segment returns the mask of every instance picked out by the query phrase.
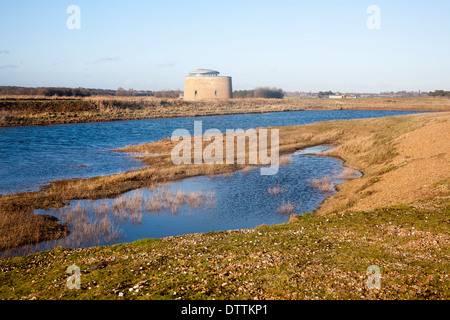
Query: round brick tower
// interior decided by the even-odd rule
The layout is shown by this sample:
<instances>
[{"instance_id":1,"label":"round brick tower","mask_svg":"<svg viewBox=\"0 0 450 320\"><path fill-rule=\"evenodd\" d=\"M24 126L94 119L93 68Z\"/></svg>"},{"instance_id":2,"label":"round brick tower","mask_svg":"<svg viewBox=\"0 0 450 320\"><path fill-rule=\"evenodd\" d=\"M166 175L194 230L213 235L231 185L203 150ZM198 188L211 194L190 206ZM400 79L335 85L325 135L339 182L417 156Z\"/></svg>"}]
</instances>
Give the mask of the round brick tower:
<instances>
[{"instance_id":1,"label":"round brick tower","mask_svg":"<svg viewBox=\"0 0 450 320\"><path fill-rule=\"evenodd\" d=\"M199 69L189 73L189 76L185 77L184 99L192 101L205 100L228 99L232 98L232 82L231 77L218 76L219 72L208 69Z\"/></svg>"}]
</instances>

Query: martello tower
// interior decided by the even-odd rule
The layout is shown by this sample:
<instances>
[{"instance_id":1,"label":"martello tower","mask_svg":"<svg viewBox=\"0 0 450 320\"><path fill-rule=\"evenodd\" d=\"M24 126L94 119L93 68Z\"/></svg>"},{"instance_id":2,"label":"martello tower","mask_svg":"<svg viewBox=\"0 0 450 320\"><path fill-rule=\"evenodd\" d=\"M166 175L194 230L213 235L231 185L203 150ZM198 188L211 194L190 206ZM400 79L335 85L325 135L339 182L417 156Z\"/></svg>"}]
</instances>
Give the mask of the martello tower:
<instances>
[{"instance_id":1,"label":"martello tower","mask_svg":"<svg viewBox=\"0 0 450 320\"><path fill-rule=\"evenodd\" d=\"M231 77L222 76L218 76L219 72L208 69L199 69L189 73L189 75L185 78L184 99L193 101L204 100L227 99L232 98L232 82Z\"/></svg>"}]
</instances>

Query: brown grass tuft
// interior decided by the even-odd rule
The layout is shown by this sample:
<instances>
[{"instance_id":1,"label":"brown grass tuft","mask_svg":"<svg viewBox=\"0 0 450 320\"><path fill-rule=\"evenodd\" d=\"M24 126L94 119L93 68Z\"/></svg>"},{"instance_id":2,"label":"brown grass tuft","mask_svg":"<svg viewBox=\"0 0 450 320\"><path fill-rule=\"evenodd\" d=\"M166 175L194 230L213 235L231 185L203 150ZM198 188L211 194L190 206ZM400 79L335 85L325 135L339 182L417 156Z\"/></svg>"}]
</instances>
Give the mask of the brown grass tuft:
<instances>
[{"instance_id":1,"label":"brown grass tuft","mask_svg":"<svg viewBox=\"0 0 450 320\"><path fill-rule=\"evenodd\" d=\"M315 188L322 192L326 192L326 193L334 191L334 185L331 181L331 177L327 175L327 176L324 177L319 179L314 179L310 181L310 185Z\"/></svg>"},{"instance_id":2,"label":"brown grass tuft","mask_svg":"<svg viewBox=\"0 0 450 320\"><path fill-rule=\"evenodd\" d=\"M281 166L291 164L293 161L291 155L284 155L280 157L279 161L279 165Z\"/></svg>"},{"instance_id":3,"label":"brown grass tuft","mask_svg":"<svg viewBox=\"0 0 450 320\"><path fill-rule=\"evenodd\" d=\"M337 173L337 177L342 180L349 180L354 179L359 177L359 176L358 172L350 168L346 167L341 171L342 172Z\"/></svg>"},{"instance_id":4,"label":"brown grass tuft","mask_svg":"<svg viewBox=\"0 0 450 320\"><path fill-rule=\"evenodd\" d=\"M280 186L280 184L277 185L271 188L268 188L267 192L269 193L267 194L273 195L277 195L281 193L281 192L285 192L288 191L284 188Z\"/></svg>"},{"instance_id":5,"label":"brown grass tuft","mask_svg":"<svg viewBox=\"0 0 450 320\"><path fill-rule=\"evenodd\" d=\"M279 211L282 214L291 215L295 209L296 208L292 203L291 205L290 201L286 202L283 201L282 205L280 206Z\"/></svg>"}]
</instances>

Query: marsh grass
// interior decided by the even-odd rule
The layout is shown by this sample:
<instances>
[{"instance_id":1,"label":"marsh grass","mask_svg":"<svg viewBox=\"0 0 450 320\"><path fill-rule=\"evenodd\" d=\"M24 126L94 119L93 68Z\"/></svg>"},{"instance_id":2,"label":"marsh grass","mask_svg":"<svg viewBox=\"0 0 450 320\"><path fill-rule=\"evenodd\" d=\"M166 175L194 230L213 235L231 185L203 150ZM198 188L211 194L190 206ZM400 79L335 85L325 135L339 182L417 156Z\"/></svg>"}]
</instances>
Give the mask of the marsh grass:
<instances>
[{"instance_id":1,"label":"marsh grass","mask_svg":"<svg viewBox=\"0 0 450 320\"><path fill-rule=\"evenodd\" d=\"M13 248L18 248L24 246L58 238L66 237L69 233L66 227L57 223L57 219L51 216L44 216L31 214L15 213L10 213L8 214L0 214L0 252L6 250Z\"/></svg>"},{"instance_id":2,"label":"marsh grass","mask_svg":"<svg viewBox=\"0 0 450 320\"><path fill-rule=\"evenodd\" d=\"M334 183L333 185L331 176L327 175L322 178L319 178L311 180L309 182L312 187L317 189L322 192L327 193L333 192L334 190Z\"/></svg>"},{"instance_id":3,"label":"marsh grass","mask_svg":"<svg viewBox=\"0 0 450 320\"><path fill-rule=\"evenodd\" d=\"M290 155L284 155L279 158L279 165L282 166L290 164L292 164L293 160L292 161L292 156Z\"/></svg>"},{"instance_id":4,"label":"marsh grass","mask_svg":"<svg viewBox=\"0 0 450 320\"><path fill-rule=\"evenodd\" d=\"M292 215L294 211L298 206L297 206L293 204L289 201L285 202L284 200L283 202L279 208L278 210L281 214L288 215Z\"/></svg>"},{"instance_id":5,"label":"marsh grass","mask_svg":"<svg viewBox=\"0 0 450 320\"><path fill-rule=\"evenodd\" d=\"M313 179L308 181L311 187L315 188L324 193L330 193L335 191L335 187L336 183L333 181L340 180L350 180L355 179L360 177L360 173L357 171L347 167L345 167L340 171L334 171L332 177L331 175L327 175L321 178Z\"/></svg>"},{"instance_id":6,"label":"marsh grass","mask_svg":"<svg viewBox=\"0 0 450 320\"><path fill-rule=\"evenodd\" d=\"M67 247L81 247L87 244L98 245L111 243L121 236L121 231L114 223L113 218L102 210L103 214L99 215L99 212L94 213L88 206L78 203L73 207L59 209L56 213L62 223L68 225L71 233L67 238L61 239L56 241L57 245Z\"/></svg>"},{"instance_id":7,"label":"marsh grass","mask_svg":"<svg viewBox=\"0 0 450 320\"><path fill-rule=\"evenodd\" d=\"M270 188L269 187L267 191L269 195L279 195L277 194L283 193L287 191L288 190L280 186L279 182L276 186Z\"/></svg>"},{"instance_id":8,"label":"marsh grass","mask_svg":"<svg viewBox=\"0 0 450 320\"><path fill-rule=\"evenodd\" d=\"M214 203L214 193L197 191L195 192L185 192L181 190L171 191L166 184L150 189L146 195L141 189L128 194L123 195L115 199L111 199L79 201L75 204L54 210L53 213L59 220L61 224L66 226L70 231L70 236L61 239L53 241L51 245L55 247L58 246L73 248L87 246L112 244L123 236L123 232L121 226L127 222L138 225L142 223L143 215L155 213L162 211L168 211L172 214L177 214L184 205L191 208L211 207Z\"/></svg>"},{"instance_id":9,"label":"marsh grass","mask_svg":"<svg viewBox=\"0 0 450 320\"><path fill-rule=\"evenodd\" d=\"M178 99L173 99L149 97L124 97L96 96L81 98L72 97L62 98L56 98L37 96L0 96L0 126L31 125L43 125L61 123L67 123L120 120L165 118L247 113L266 113L287 111L314 110L408 110L431 111L450 111L450 99L422 98L377 98L347 99L343 101L335 101L328 99L305 98L299 99L267 99L255 98L191 102Z\"/></svg>"},{"instance_id":10,"label":"marsh grass","mask_svg":"<svg viewBox=\"0 0 450 320\"><path fill-rule=\"evenodd\" d=\"M254 166L247 166L245 167L240 171L245 174L250 172L256 169L258 167Z\"/></svg>"},{"instance_id":11,"label":"marsh grass","mask_svg":"<svg viewBox=\"0 0 450 320\"><path fill-rule=\"evenodd\" d=\"M194 192L186 192L179 190L175 192L169 190L168 186L164 185L153 189L151 195L146 200L144 205L146 210L149 212L158 212L164 210L168 210L173 214L177 214L180 208L185 205L194 208L199 208L203 206L209 207L214 204L215 193L211 192L207 193L198 191Z\"/></svg>"},{"instance_id":12,"label":"marsh grass","mask_svg":"<svg viewBox=\"0 0 450 320\"><path fill-rule=\"evenodd\" d=\"M346 167L344 167L344 169L342 171L338 172L334 172L335 177L341 180L349 180L357 178L360 176L359 172L350 168Z\"/></svg>"}]
</instances>

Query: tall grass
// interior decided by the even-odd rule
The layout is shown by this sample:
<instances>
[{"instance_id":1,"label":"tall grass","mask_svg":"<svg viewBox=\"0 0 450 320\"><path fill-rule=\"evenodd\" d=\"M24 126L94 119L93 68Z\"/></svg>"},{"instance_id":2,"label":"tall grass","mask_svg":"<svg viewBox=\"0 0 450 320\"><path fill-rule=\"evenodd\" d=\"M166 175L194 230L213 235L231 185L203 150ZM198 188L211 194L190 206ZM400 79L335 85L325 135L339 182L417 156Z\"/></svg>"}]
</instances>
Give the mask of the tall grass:
<instances>
[{"instance_id":1,"label":"tall grass","mask_svg":"<svg viewBox=\"0 0 450 320\"><path fill-rule=\"evenodd\" d=\"M6 250L53 239L68 236L68 231L64 226L57 223L56 218L49 216L36 215L13 212L6 213L0 213L0 252Z\"/></svg>"},{"instance_id":2,"label":"tall grass","mask_svg":"<svg viewBox=\"0 0 450 320\"><path fill-rule=\"evenodd\" d=\"M281 166L291 164L293 162L292 157L291 155L284 155L279 158L279 165Z\"/></svg>"},{"instance_id":3,"label":"tall grass","mask_svg":"<svg viewBox=\"0 0 450 320\"><path fill-rule=\"evenodd\" d=\"M354 179L359 177L359 172L350 168L346 167L341 171L334 174L341 180L349 180Z\"/></svg>"},{"instance_id":4,"label":"tall grass","mask_svg":"<svg viewBox=\"0 0 450 320\"><path fill-rule=\"evenodd\" d=\"M326 175L328 176L326 176L322 178L314 179L309 181L311 186L317 189L322 192L327 193L334 191L334 185L330 176Z\"/></svg>"},{"instance_id":5,"label":"tall grass","mask_svg":"<svg viewBox=\"0 0 450 320\"><path fill-rule=\"evenodd\" d=\"M144 205L146 210L149 212L158 212L164 210L168 210L173 214L177 214L180 208L185 205L190 206L188 207L198 208L204 205L207 206L211 206L214 202L215 193L204 193L199 191L186 193L186 192L179 190L175 192L170 191L166 185L164 185L154 189L152 193L146 200Z\"/></svg>"},{"instance_id":6,"label":"tall grass","mask_svg":"<svg viewBox=\"0 0 450 320\"><path fill-rule=\"evenodd\" d=\"M101 211L93 212L96 211L79 202L73 207L59 209L56 214L64 224L69 226L71 234L67 238L61 239L56 241L57 245L69 247L80 247L88 244L93 245L107 244L113 242L121 236L121 230L114 223L113 219L103 207Z\"/></svg>"},{"instance_id":7,"label":"tall grass","mask_svg":"<svg viewBox=\"0 0 450 320\"><path fill-rule=\"evenodd\" d=\"M200 116L224 114L261 113L301 110L337 110L341 109L354 110L409 110L432 111L450 111L450 99L421 98L405 99L354 99L342 101L336 101L325 99L267 99L257 98L235 99L219 101L206 101L190 102L177 99L166 98L144 97L94 96L82 98L71 97L59 98L36 96L26 96L16 97L0 96L0 126L31 125L41 125L61 123L139 119ZM1 114L4 110L7 114Z\"/></svg>"},{"instance_id":8,"label":"tall grass","mask_svg":"<svg viewBox=\"0 0 450 320\"><path fill-rule=\"evenodd\" d=\"M150 214L166 210L173 214L177 214L181 207L186 206L192 208L199 208L203 206L207 207L213 205L214 201L214 193L207 193L198 191L194 192L186 192L179 190L171 191L166 184L150 189L147 195L140 189L131 193L123 195L115 199L92 200L80 201L74 204L53 211L55 216L60 220L61 224L66 225L70 231L70 236L54 241L52 246L61 246L74 248L78 247L110 244L115 242L123 236L121 225L128 222L135 224L142 224L142 219L144 214Z\"/></svg>"},{"instance_id":9,"label":"tall grass","mask_svg":"<svg viewBox=\"0 0 450 320\"><path fill-rule=\"evenodd\" d=\"M270 188L270 186L267 191L269 195L277 195L283 192L286 192L287 190L285 188L281 187L279 183L275 186Z\"/></svg>"},{"instance_id":10,"label":"tall grass","mask_svg":"<svg viewBox=\"0 0 450 320\"><path fill-rule=\"evenodd\" d=\"M282 204L279 208L278 211L282 214L291 215L294 211L296 208L290 201L284 202L284 200Z\"/></svg>"}]
</instances>

